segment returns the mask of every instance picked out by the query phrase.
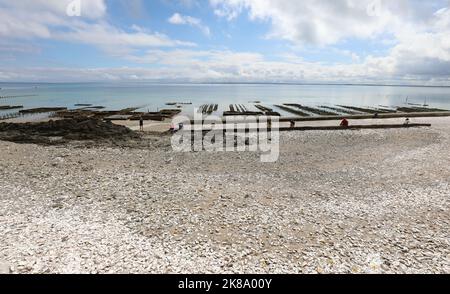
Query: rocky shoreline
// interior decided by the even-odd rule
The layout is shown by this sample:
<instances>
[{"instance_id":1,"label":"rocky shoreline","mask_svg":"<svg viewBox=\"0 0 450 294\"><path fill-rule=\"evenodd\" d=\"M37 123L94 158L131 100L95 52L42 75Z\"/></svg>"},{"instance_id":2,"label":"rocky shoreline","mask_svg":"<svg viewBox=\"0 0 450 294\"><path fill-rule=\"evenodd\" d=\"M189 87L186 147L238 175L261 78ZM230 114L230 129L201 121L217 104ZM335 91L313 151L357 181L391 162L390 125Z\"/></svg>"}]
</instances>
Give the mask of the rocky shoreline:
<instances>
[{"instance_id":1,"label":"rocky shoreline","mask_svg":"<svg viewBox=\"0 0 450 294\"><path fill-rule=\"evenodd\" d=\"M450 273L449 209L450 205L450 118L427 118L423 121L434 125L429 129L294 132L281 134L280 159L275 163L261 163L259 153L210 153L206 152L176 153L171 150L169 136L136 136L123 129L127 142L139 142L138 148L128 148L126 144L92 144L98 138L81 136L60 144L34 144L0 141L0 270L15 273ZM66 138L66 134L49 132L50 136ZM101 124L92 129L107 127Z\"/></svg>"},{"instance_id":2,"label":"rocky shoreline","mask_svg":"<svg viewBox=\"0 0 450 294\"><path fill-rule=\"evenodd\" d=\"M0 123L0 140L8 141L18 143L29 143L55 145L60 144L65 144L71 141L85 141L89 140L94 141L115 140L124 141L141 138L138 134L126 127L117 125L97 119L77 118L79 119L50 120L46 122L30 123Z\"/></svg>"}]
</instances>

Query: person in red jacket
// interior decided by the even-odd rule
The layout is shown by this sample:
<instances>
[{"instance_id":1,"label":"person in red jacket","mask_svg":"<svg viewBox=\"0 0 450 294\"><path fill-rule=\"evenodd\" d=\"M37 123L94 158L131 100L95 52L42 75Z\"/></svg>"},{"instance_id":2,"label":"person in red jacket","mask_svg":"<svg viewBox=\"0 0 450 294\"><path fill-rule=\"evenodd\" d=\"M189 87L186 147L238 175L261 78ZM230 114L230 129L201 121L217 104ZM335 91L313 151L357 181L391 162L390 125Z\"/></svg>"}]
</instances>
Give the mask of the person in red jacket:
<instances>
[{"instance_id":1,"label":"person in red jacket","mask_svg":"<svg viewBox=\"0 0 450 294\"><path fill-rule=\"evenodd\" d=\"M341 122L340 126L343 127L349 127L349 122L345 117Z\"/></svg>"}]
</instances>

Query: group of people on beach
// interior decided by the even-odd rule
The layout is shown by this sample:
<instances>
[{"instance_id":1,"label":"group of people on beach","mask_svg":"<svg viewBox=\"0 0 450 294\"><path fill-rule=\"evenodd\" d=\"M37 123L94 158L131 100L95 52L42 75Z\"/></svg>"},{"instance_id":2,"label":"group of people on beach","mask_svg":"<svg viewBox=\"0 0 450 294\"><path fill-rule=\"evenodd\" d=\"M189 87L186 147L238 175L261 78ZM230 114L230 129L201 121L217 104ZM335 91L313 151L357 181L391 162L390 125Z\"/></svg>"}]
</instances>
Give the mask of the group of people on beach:
<instances>
[{"instance_id":1,"label":"group of people on beach","mask_svg":"<svg viewBox=\"0 0 450 294\"><path fill-rule=\"evenodd\" d=\"M178 130L174 124L171 124L169 131L172 133L176 133L175 132L183 129L185 127L184 126L181 122L178 126ZM346 118L343 118L340 123L340 126L345 128L349 127L350 123L349 122ZM142 116L141 116L139 120L140 131L143 132L144 132L144 120ZM290 128L295 128L296 124L296 121L294 120L290 120ZM404 123L405 126L409 126L410 124L410 119L408 118L407 117ZM270 119L268 123L268 128L270 129L272 126Z\"/></svg>"},{"instance_id":2,"label":"group of people on beach","mask_svg":"<svg viewBox=\"0 0 450 294\"><path fill-rule=\"evenodd\" d=\"M183 129L184 128L184 124L183 123L179 123L178 126L178 130L175 125L176 124L171 124L169 131L172 133L176 133L175 132ZM139 122L140 132L144 132L144 120L142 116L141 116L139 120Z\"/></svg>"},{"instance_id":3,"label":"group of people on beach","mask_svg":"<svg viewBox=\"0 0 450 294\"><path fill-rule=\"evenodd\" d=\"M343 127L349 127L349 121L345 118L341 121L340 126ZM410 119L408 118L406 118L404 124L404 126L409 126L410 124Z\"/></svg>"}]
</instances>

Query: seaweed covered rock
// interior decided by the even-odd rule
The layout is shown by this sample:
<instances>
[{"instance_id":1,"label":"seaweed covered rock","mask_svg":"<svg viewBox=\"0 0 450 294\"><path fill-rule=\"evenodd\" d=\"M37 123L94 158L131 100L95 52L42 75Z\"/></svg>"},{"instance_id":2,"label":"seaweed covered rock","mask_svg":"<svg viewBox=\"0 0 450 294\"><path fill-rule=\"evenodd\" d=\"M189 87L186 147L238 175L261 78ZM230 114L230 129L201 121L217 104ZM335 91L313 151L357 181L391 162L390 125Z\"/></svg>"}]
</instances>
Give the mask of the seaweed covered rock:
<instances>
[{"instance_id":1,"label":"seaweed covered rock","mask_svg":"<svg viewBox=\"0 0 450 294\"><path fill-rule=\"evenodd\" d=\"M101 140L105 139L122 140L135 139L140 137L137 133L123 126L115 125L110 122L106 122L96 119L91 119L81 118L79 119L51 120L47 122L18 124L16 123L0 123L0 139L8 141L28 143L46 143L76 140Z\"/></svg>"}]
</instances>

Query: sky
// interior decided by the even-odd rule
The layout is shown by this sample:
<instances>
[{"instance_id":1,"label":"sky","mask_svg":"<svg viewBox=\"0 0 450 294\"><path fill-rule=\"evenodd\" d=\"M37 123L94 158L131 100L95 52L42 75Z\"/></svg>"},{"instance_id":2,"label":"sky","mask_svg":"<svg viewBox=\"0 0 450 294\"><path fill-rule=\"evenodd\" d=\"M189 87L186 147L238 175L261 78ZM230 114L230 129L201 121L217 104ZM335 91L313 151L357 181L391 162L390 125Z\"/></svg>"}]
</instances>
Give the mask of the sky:
<instances>
[{"instance_id":1,"label":"sky","mask_svg":"<svg viewBox=\"0 0 450 294\"><path fill-rule=\"evenodd\" d=\"M109 81L184 82L205 83L211 82L330 83L358 83L440 85L450 86L450 0L170 0L0 0L0 82L86 82Z\"/></svg>"}]
</instances>

